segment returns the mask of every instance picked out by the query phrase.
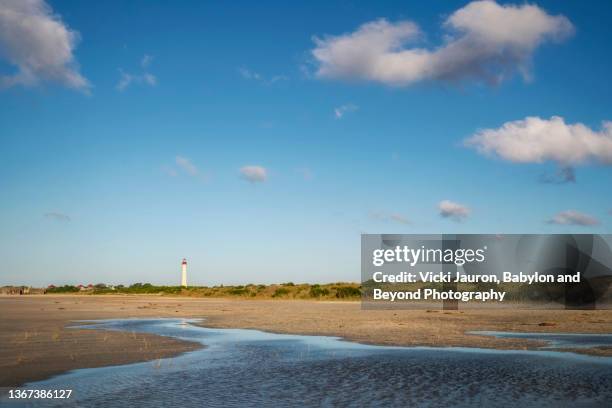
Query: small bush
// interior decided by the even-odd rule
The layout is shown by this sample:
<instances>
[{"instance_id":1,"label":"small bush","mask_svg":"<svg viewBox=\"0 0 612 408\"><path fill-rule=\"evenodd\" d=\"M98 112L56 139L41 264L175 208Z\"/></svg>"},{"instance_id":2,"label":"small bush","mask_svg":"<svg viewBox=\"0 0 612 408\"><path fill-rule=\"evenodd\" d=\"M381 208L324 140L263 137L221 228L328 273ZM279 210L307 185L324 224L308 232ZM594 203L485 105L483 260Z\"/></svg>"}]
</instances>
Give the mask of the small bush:
<instances>
[{"instance_id":1,"label":"small bush","mask_svg":"<svg viewBox=\"0 0 612 408\"><path fill-rule=\"evenodd\" d=\"M310 296L311 297L318 298L322 296L326 296L329 295L329 290L326 288L321 288L320 285L316 284L311 287L309 292Z\"/></svg>"},{"instance_id":2,"label":"small bush","mask_svg":"<svg viewBox=\"0 0 612 408\"><path fill-rule=\"evenodd\" d=\"M227 293L233 295L243 295L248 294L249 291L246 289L242 287L236 287L236 288L229 289Z\"/></svg>"},{"instance_id":3,"label":"small bush","mask_svg":"<svg viewBox=\"0 0 612 408\"><path fill-rule=\"evenodd\" d=\"M183 288L184 290L185 288L178 286L173 286L169 287L166 287L160 288L163 293L177 294L182 292Z\"/></svg>"},{"instance_id":4,"label":"small bush","mask_svg":"<svg viewBox=\"0 0 612 408\"><path fill-rule=\"evenodd\" d=\"M78 292L81 290L77 287L72 285L63 285L65 286L61 286L47 289L47 293L65 293Z\"/></svg>"},{"instance_id":5,"label":"small bush","mask_svg":"<svg viewBox=\"0 0 612 408\"><path fill-rule=\"evenodd\" d=\"M277 288L274 292L272 296L273 297L279 297L284 296L289 294L289 290L285 288Z\"/></svg>"},{"instance_id":6,"label":"small bush","mask_svg":"<svg viewBox=\"0 0 612 408\"><path fill-rule=\"evenodd\" d=\"M341 287L336 287L336 297L339 298L346 298L359 297L361 296L361 292L359 288L348 286L339 286Z\"/></svg>"}]
</instances>

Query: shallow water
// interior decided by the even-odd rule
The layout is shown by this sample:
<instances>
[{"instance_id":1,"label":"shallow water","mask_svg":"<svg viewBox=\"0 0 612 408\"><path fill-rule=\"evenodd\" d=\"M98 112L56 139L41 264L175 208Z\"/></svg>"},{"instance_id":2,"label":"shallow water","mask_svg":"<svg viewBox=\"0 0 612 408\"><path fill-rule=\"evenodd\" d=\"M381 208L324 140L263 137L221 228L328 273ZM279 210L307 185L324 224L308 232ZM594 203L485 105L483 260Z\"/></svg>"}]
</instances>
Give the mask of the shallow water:
<instances>
[{"instance_id":1,"label":"shallow water","mask_svg":"<svg viewBox=\"0 0 612 408\"><path fill-rule=\"evenodd\" d=\"M271 334L253 330L209 329L191 325L189 320L175 319L117 320L99 322L89 327L152 333L200 342L208 347L173 358L121 366L77 370L45 381L27 384L24 388L33 389L71 388L75 391L70 401L39 401L31 406L125 407L130 406L163 407L174 405L186 407L267 406L421 406L426 407L449 406L530 406L571 407L609 406L612 399L612 358L586 356L552 351L507 351L460 348L411 348L362 345L328 337Z\"/></svg>"},{"instance_id":2,"label":"shallow water","mask_svg":"<svg viewBox=\"0 0 612 408\"><path fill-rule=\"evenodd\" d=\"M563 333L526 333L508 332L486 331L475 331L469 333L474 334L492 336L500 338L508 338L532 340L537 340L546 342L546 346L541 348L557 349L561 348L568 349L601 347L612 347L612 334L585 334Z\"/></svg>"}]
</instances>

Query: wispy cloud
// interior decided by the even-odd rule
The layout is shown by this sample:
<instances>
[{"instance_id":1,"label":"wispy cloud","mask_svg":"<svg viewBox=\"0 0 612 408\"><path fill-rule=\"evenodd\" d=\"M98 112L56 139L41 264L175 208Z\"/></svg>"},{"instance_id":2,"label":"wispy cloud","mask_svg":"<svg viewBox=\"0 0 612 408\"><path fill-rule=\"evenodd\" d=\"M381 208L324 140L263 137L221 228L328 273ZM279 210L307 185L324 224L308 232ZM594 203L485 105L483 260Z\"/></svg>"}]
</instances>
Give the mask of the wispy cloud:
<instances>
[{"instance_id":1,"label":"wispy cloud","mask_svg":"<svg viewBox=\"0 0 612 408\"><path fill-rule=\"evenodd\" d=\"M259 81L263 79L262 78L261 75L246 68L242 67L237 70L244 79L255 80Z\"/></svg>"},{"instance_id":2,"label":"wispy cloud","mask_svg":"<svg viewBox=\"0 0 612 408\"><path fill-rule=\"evenodd\" d=\"M383 212L378 211L374 211L369 213L370 218L381 221L390 221L402 224L407 225L411 224L411 222L408 218L401 214L397 213L390 213L390 214Z\"/></svg>"},{"instance_id":3,"label":"wispy cloud","mask_svg":"<svg viewBox=\"0 0 612 408\"><path fill-rule=\"evenodd\" d=\"M245 67L240 67L242 68L238 68L238 72L244 79L257 81L267 85L270 85L280 81L285 81L289 79L286 75L275 75L269 78L262 75Z\"/></svg>"},{"instance_id":4,"label":"wispy cloud","mask_svg":"<svg viewBox=\"0 0 612 408\"><path fill-rule=\"evenodd\" d=\"M138 74L134 74L126 72L119 68L120 78L116 86L116 89L121 92L128 88L130 85L134 84L152 86L152 87L157 85L157 77L146 70L151 64L153 60L153 57L149 55L144 55L141 61L141 65L143 72Z\"/></svg>"},{"instance_id":5,"label":"wispy cloud","mask_svg":"<svg viewBox=\"0 0 612 408\"><path fill-rule=\"evenodd\" d=\"M410 224L410 222L407 218L400 214L395 213L389 215L389 219L390 219L393 221L403 224Z\"/></svg>"},{"instance_id":6,"label":"wispy cloud","mask_svg":"<svg viewBox=\"0 0 612 408\"><path fill-rule=\"evenodd\" d=\"M248 165L240 168L239 172L243 179L252 183L265 182L268 176L268 172L266 168L256 165Z\"/></svg>"},{"instance_id":7,"label":"wispy cloud","mask_svg":"<svg viewBox=\"0 0 612 408\"><path fill-rule=\"evenodd\" d=\"M91 86L88 80L79 73L78 65L74 55L74 50L80 38L79 33L70 29L44 0L12 1L0 1L0 56L4 57L8 63L16 67L18 71L12 75L0 76L0 89L17 85L34 86L44 82L51 82L88 93Z\"/></svg>"},{"instance_id":8,"label":"wispy cloud","mask_svg":"<svg viewBox=\"0 0 612 408\"><path fill-rule=\"evenodd\" d=\"M438 208L440 216L444 218L448 218L458 222L462 221L467 218L470 214L471 210L467 206L448 200L443 200L438 204Z\"/></svg>"},{"instance_id":9,"label":"wispy cloud","mask_svg":"<svg viewBox=\"0 0 612 408\"><path fill-rule=\"evenodd\" d=\"M590 226L594 226L600 223L598 219L590 215L579 212L575 210L567 210L557 214L546 222L550 224L567 225Z\"/></svg>"},{"instance_id":10,"label":"wispy cloud","mask_svg":"<svg viewBox=\"0 0 612 408\"><path fill-rule=\"evenodd\" d=\"M442 24L448 33L440 46L430 49L420 46L407 46L425 37L416 23L407 20L396 22L380 19L366 23L353 32L336 36L314 37L315 47L311 52L317 65L316 76L326 78L370 80L397 86L404 86L427 80L456 82L466 80L483 81L487 83L498 83L518 71L528 80L531 56L537 47L546 41L560 40L572 34L574 30L570 21L562 15L553 16L535 5L500 5L493 1L474 1L452 13Z\"/></svg>"},{"instance_id":11,"label":"wispy cloud","mask_svg":"<svg viewBox=\"0 0 612 408\"><path fill-rule=\"evenodd\" d=\"M129 74L119 69L120 75L120 79L116 86L117 90L123 91L133 83L138 84L143 84L151 86L155 86L157 83L157 79L154 75L147 73L141 75L137 75Z\"/></svg>"},{"instance_id":12,"label":"wispy cloud","mask_svg":"<svg viewBox=\"0 0 612 408\"><path fill-rule=\"evenodd\" d=\"M171 165L165 165L161 166L161 171L165 174L171 177L177 177L181 175L185 175L197 179L201 180L205 182L209 181L209 176L206 172L201 170L193 161L193 160L185 156L177 155L174 159L174 163Z\"/></svg>"},{"instance_id":13,"label":"wispy cloud","mask_svg":"<svg viewBox=\"0 0 612 408\"><path fill-rule=\"evenodd\" d=\"M178 167L183 171L189 175L192 176L196 176L200 173L199 172L198 168L194 165L190 159L182 156L176 156L175 158L175 162Z\"/></svg>"},{"instance_id":14,"label":"wispy cloud","mask_svg":"<svg viewBox=\"0 0 612 408\"><path fill-rule=\"evenodd\" d=\"M336 119L342 119L345 115L346 114L350 112L355 112L359 107L353 104L348 104L342 105L334 109L334 115Z\"/></svg>"},{"instance_id":15,"label":"wispy cloud","mask_svg":"<svg viewBox=\"0 0 612 408\"><path fill-rule=\"evenodd\" d=\"M48 212L44 214L45 218L59 222L69 222L71 221L71 217L65 214L58 212Z\"/></svg>"},{"instance_id":16,"label":"wispy cloud","mask_svg":"<svg viewBox=\"0 0 612 408\"><path fill-rule=\"evenodd\" d=\"M145 69L152 63L154 57L150 55L146 54L142 57L141 62L141 66L144 70Z\"/></svg>"}]
</instances>

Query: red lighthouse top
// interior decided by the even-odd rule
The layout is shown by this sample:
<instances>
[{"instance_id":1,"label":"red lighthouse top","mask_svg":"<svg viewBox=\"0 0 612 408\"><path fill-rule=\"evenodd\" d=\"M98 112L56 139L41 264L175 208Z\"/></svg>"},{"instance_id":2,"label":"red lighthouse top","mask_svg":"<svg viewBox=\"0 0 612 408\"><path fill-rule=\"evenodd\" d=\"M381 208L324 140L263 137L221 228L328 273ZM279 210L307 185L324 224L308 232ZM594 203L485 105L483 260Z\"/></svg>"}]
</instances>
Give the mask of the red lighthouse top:
<instances>
[{"instance_id":1,"label":"red lighthouse top","mask_svg":"<svg viewBox=\"0 0 612 408\"><path fill-rule=\"evenodd\" d=\"M182 263L182 265L186 265L187 263L186 258L183 258Z\"/></svg>"}]
</instances>

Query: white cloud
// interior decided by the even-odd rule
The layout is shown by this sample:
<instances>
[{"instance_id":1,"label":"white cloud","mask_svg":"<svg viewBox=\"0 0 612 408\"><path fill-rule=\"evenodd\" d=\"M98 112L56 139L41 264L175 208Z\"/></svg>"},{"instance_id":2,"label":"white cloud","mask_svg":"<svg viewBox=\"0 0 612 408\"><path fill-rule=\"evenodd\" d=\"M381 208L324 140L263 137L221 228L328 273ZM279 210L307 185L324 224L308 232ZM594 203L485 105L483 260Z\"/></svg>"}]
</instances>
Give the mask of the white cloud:
<instances>
[{"instance_id":1,"label":"white cloud","mask_svg":"<svg viewBox=\"0 0 612 408\"><path fill-rule=\"evenodd\" d=\"M599 225L599 220L592 216L573 210L569 210L558 213L547 222L551 224L566 225L592 226Z\"/></svg>"},{"instance_id":2,"label":"white cloud","mask_svg":"<svg viewBox=\"0 0 612 408\"><path fill-rule=\"evenodd\" d=\"M441 217L445 218L449 218L455 221L461 221L465 219L469 216L470 212L469 208L461 204L448 200L442 200L438 205L439 213Z\"/></svg>"},{"instance_id":3,"label":"white cloud","mask_svg":"<svg viewBox=\"0 0 612 408\"><path fill-rule=\"evenodd\" d=\"M341 35L314 39L316 46L312 51L317 67L316 76L330 78L370 80L398 86L404 86L426 80L458 81L472 79L496 84L517 71L527 78L529 74L529 65L532 53L541 44L549 40L561 40L574 32L570 21L562 15L554 16L534 5L499 5L493 1L474 1L451 14L443 23L443 27L448 30L444 43L437 48L429 49L408 44L415 43L423 37L418 26L412 21L391 22L381 19L363 24L354 32Z\"/></svg>"},{"instance_id":4,"label":"white cloud","mask_svg":"<svg viewBox=\"0 0 612 408\"><path fill-rule=\"evenodd\" d=\"M67 222L71 221L71 217L65 214L58 212L49 212L44 214L44 217L48 219L54 220L60 222Z\"/></svg>"},{"instance_id":5,"label":"white cloud","mask_svg":"<svg viewBox=\"0 0 612 408\"><path fill-rule=\"evenodd\" d=\"M146 70L151 64L153 60L153 57L145 54L141 60L141 67L143 68L143 72L140 74L130 74L119 68L120 78L116 86L117 90L122 92L132 84L136 84L152 86L157 86L157 77Z\"/></svg>"},{"instance_id":6,"label":"white cloud","mask_svg":"<svg viewBox=\"0 0 612 408\"><path fill-rule=\"evenodd\" d=\"M76 90L88 92L90 84L79 72L76 60L73 53L80 38L79 33L70 29L44 0L1 0L0 5L0 57L6 60L17 68L17 72L12 75L0 76L0 88L18 85L33 86L43 82L54 82Z\"/></svg>"},{"instance_id":7,"label":"white cloud","mask_svg":"<svg viewBox=\"0 0 612 408\"><path fill-rule=\"evenodd\" d=\"M345 104L334 109L334 114L336 119L342 119L346 113L353 112L357 110L358 110L358 106L357 106L353 104Z\"/></svg>"},{"instance_id":8,"label":"white cloud","mask_svg":"<svg viewBox=\"0 0 612 408\"><path fill-rule=\"evenodd\" d=\"M242 178L247 181L254 183L261 182L266 182L268 174L267 173L267 169L261 166L253 165L248 165L240 168L240 173Z\"/></svg>"},{"instance_id":9,"label":"white cloud","mask_svg":"<svg viewBox=\"0 0 612 408\"><path fill-rule=\"evenodd\" d=\"M181 156L176 156L175 161L177 166L181 169L188 174L192 176L196 176L200 173L199 172L198 168L193 164L191 160L185 157Z\"/></svg>"},{"instance_id":10,"label":"white cloud","mask_svg":"<svg viewBox=\"0 0 612 408\"><path fill-rule=\"evenodd\" d=\"M465 141L466 146L474 147L480 153L489 155L493 154L505 160L521 163L539 163L547 161L557 162L563 167L591 162L593 161L608 165L612 165L612 122L604 122L601 130L596 131L581 123L571 124L566 124L563 118L554 116L549 119L544 119L537 117L528 117L523 120L508 122L496 129L485 129L477 132Z\"/></svg>"},{"instance_id":11,"label":"white cloud","mask_svg":"<svg viewBox=\"0 0 612 408\"><path fill-rule=\"evenodd\" d=\"M239 73L244 79L258 81L267 85L270 85L280 81L284 81L289 79L286 75L277 75L267 78L260 74L256 72L250 70L244 67L238 68Z\"/></svg>"}]
</instances>

